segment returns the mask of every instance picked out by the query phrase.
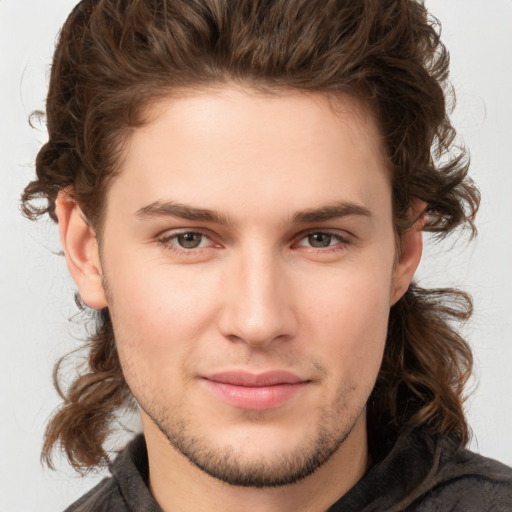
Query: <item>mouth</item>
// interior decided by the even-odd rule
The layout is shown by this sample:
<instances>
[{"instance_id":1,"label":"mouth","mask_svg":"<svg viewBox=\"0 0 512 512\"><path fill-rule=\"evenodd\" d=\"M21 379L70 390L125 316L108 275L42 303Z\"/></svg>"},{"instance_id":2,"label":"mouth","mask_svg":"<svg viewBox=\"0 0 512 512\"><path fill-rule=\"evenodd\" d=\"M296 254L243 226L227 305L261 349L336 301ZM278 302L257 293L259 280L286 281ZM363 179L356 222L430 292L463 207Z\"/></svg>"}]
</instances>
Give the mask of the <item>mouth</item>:
<instances>
[{"instance_id":1,"label":"mouth","mask_svg":"<svg viewBox=\"0 0 512 512\"><path fill-rule=\"evenodd\" d=\"M285 371L272 371L256 374L240 371L231 371L209 375L203 378L207 387L215 396L231 406L242 409L259 411L276 408L282 406L302 391L311 381L303 379L292 373Z\"/></svg>"}]
</instances>

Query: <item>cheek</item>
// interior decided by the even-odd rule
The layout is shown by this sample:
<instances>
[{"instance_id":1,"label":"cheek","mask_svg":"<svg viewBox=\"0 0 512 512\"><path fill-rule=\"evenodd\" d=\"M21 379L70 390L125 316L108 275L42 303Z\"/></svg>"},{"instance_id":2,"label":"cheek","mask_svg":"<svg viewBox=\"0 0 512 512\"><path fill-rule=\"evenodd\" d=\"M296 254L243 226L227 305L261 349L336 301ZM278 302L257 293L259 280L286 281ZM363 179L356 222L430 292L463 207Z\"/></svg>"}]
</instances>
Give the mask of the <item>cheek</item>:
<instances>
[{"instance_id":1,"label":"cheek","mask_svg":"<svg viewBox=\"0 0 512 512\"><path fill-rule=\"evenodd\" d=\"M188 272L177 272L175 268L158 265L152 267L148 264L137 266L129 261L116 268L115 272L108 277L109 305L114 326L119 353L124 366L137 357L137 366L151 372L157 368L161 371L181 363L197 341L211 325L214 317L214 300L216 288L212 279L208 280L202 276L194 275ZM146 268L143 272L132 272L132 268Z\"/></svg>"},{"instance_id":2,"label":"cheek","mask_svg":"<svg viewBox=\"0 0 512 512\"><path fill-rule=\"evenodd\" d=\"M389 300L391 283L390 272L383 272L378 275L365 272L352 272L331 280L330 286L309 297L309 329L312 333L311 338L324 341L326 363L343 361L344 377L352 382L357 382L365 378L372 379L377 375L381 362L386 339L390 304Z\"/></svg>"}]
</instances>

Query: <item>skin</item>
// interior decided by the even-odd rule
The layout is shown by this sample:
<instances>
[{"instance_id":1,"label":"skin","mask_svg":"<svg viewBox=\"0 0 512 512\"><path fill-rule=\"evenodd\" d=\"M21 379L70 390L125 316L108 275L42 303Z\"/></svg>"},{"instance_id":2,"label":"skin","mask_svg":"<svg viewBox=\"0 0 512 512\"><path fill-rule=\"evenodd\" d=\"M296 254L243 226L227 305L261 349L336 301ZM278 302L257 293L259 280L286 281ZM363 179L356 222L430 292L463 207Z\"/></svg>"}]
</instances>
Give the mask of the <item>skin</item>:
<instances>
[{"instance_id":1,"label":"skin","mask_svg":"<svg viewBox=\"0 0 512 512\"><path fill-rule=\"evenodd\" d=\"M360 479L368 465L365 407L380 368L385 341L389 310L409 286L421 256L421 230L416 226L402 236L400 254L393 227L390 177L377 125L368 110L351 96L337 97L335 104L323 95L288 91L266 96L242 87L226 86L167 98L151 108L148 123L130 136L120 173L109 188L100 252L95 233L85 222L77 204L63 193L59 196L57 211L66 259L83 301L92 308L109 307L125 378L140 407L150 466L150 488L163 510L325 510ZM302 383L282 403L266 408L234 405L212 390L210 375L231 370L255 375L277 370L291 372Z\"/></svg>"}]
</instances>

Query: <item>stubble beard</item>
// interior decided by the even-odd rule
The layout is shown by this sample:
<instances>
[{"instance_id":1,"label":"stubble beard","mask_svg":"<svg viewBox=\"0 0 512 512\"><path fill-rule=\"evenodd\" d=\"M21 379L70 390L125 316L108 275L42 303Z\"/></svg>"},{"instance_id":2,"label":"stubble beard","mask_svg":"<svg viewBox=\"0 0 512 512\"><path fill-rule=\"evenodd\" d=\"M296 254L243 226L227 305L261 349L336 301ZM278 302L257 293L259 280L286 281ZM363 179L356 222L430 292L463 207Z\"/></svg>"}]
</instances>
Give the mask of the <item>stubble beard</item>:
<instances>
[{"instance_id":1,"label":"stubble beard","mask_svg":"<svg viewBox=\"0 0 512 512\"><path fill-rule=\"evenodd\" d=\"M303 440L300 446L286 453L275 454L272 461L254 457L247 459L242 448L230 446L213 447L205 437L194 435L191 422L179 415L180 407L160 407L153 402L141 400L126 378L127 368L132 366L121 361L126 382L137 404L148 416L174 449L200 470L216 479L233 486L261 488L273 488L294 484L311 475L328 461L348 439L359 419L366 414L366 404L373 386L368 388L364 402L361 397L354 402L354 395L361 391L356 384L348 389L340 389L334 402L325 407L319 416L316 433ZM105 276L103 276L103 286L111 304L112 298ZM157 392L149 395L158 396Z\"/></svg>"},{"instance_id":2,"label":"stubble beard","mask_svg":"<svg viewBox=\"0 0 512 512\"><path fill-rule=\"evenodd\" d=\"M210 442L203 437L194 435L190 423L184 419L172 419L170 414L156 414L154 407L146 407L139 402L139 405L167 439L173 448L199 469L210 476L227 484L240 487L273 488L294 484L311 475L332 457L349 437L361 414L365 414L365 407L350 416L349 412L345 410L344 402L338 404L334 411L322 413L315 434L302 441L300 446L286 453L275 454L270 461L257 456L247 457L242 448L232 446L212 447ZM340 418L344 418L343 425L339 426ZM351 417L347 422L347 415Z\"/></svg>"}]
</instances>

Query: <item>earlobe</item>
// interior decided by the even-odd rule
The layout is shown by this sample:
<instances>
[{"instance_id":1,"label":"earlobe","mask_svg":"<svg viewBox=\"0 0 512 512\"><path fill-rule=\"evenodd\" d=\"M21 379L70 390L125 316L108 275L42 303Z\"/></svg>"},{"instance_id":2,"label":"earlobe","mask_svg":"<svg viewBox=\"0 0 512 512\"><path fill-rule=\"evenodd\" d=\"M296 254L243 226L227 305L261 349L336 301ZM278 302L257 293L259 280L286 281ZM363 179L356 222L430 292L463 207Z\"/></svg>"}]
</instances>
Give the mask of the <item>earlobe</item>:
<instances>
[{"instance_id":1,"label":"earlobe","mask_svg":"<svg viewBox=\"0 0 512 512\"><path fill-rule=\"evenodd\" d=\"M83 302L88 306L95 309L101 309L107 306L107 301L102 282L102 274L97 240L94 231L88 224L78 204L66 190L61 190L56 201L56 213L59 224L60 237L69 271L78 288L79 294Z\"/></svg>"},{"instance_id":2,"label":"earlobe","mask_svg":"<svg viewBox=\"0 0 512 512\"><path fill-rule=\"evenodd\" d=\"M401 237L401 248L399 258L394 270L393 285L391 296L391 305L395 304L406 292L414 277L416 271L421 259L423 244L423 239L422 234L425 221L424 211L426 206L424 202L419 202L413 208L412 215L418 219L413 224Z\"/></svg>"}]
</instances>

